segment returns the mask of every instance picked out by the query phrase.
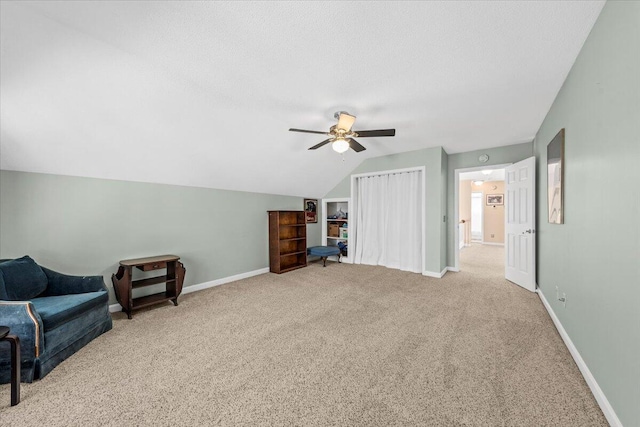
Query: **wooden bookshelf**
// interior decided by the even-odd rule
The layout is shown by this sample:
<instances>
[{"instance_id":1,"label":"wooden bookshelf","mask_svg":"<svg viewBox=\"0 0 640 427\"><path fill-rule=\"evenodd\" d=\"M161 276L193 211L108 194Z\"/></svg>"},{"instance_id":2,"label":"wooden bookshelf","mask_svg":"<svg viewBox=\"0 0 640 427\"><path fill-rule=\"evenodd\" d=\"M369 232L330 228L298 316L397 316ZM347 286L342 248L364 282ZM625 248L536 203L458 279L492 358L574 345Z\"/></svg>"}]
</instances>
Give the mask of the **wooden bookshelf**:
<instances>
[{"instance_id":1,"label":"wooden bookshelf","mask_svg":"<svg viewBox=\"0 0 640 427\"><path fill-rule=\"evenodd\" d=\"M269 217L269 243L270 271L279 274L307 266L307 261L306 224L304 211L268 211Z\"/></svg>"}]
</instances>

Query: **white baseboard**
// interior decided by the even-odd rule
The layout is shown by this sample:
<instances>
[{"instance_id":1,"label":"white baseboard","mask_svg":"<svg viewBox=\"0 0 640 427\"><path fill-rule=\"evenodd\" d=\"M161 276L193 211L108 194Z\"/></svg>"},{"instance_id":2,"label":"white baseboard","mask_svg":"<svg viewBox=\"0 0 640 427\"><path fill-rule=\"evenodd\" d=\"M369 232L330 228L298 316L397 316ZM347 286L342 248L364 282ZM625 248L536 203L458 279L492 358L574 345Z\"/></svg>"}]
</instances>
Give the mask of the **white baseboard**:
<instances>
[{"instance_id":1,"label":"white baseboard","mask_svg":"<svg viewBox=\"0 0 640 427\"><path fill-rule=\"evenodd\" d=\"M447 269L447 271L455 272L459 272L460 271L459 268L454 267L450 266L448 266Z\"/></svg>"},{"instance_id":2,"label":"white baseboard","mask_svg":"<svg viewBox=\"0 0 640 427\"><path fill-rule=\"evenodd\" d=\"M622 427L622 424L616 414L602 390L599 386L591 372L556 315L543 294L538 287L536 290L541 300L569 351L587 383L607 420L612 427Z\"/></svg>"},{"instance_id":3,"label":"white baseboard","mask_svg":"<svg viewBox=\"0 0 640 427\"><path fill-rule=\"evenodd\" d=\"M500 246L504 246L504 243L498 243L488 242L482 241L484 242L480 242L484 245Z\"/></svg>"},{"instance_id":4,"label":"white baseboard","mask_svg":"<svg viewBox=\"0 0 640 427\"><path fill-rule=\"evenodd\" d=\"M439 272L423 271L423 275L428 277L441 278L445 275L448 270L448 267L446 267L440 272Z\"/></svg>"},{"instance_id":5,"label":"white baseboard","mask_svg":"<svg viewBox=\"0 0 640 427\"><path fill-rule=\"evenodd\" d=\"M269 266L261 269L222 278L211 281L189 286L184 287L181 294L182 295L210 288L232 282L270 272ZM109 306L109 312L120 312L122 308L120 304L116 303Z\"/></svg>"}]
</instances>

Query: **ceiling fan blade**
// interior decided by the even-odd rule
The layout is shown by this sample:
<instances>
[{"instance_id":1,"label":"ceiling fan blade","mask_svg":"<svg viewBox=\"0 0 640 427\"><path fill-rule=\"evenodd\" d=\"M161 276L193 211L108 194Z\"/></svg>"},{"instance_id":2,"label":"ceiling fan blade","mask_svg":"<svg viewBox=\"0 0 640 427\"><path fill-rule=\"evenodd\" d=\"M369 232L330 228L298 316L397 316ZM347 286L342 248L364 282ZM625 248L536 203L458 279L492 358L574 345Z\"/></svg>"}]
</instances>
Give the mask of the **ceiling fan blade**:
<instances>
[{"instance_id":1,"label":"ceiling fan blade","mask_svg":"<svg viewBox=\"0 0 640 427\"><path fill-rule=\"evenodd\" d=\"M345 113L340 113L338 122L337 127L338 129L342 129L346 131L350 131L356 119L356 117Z\"/></svg>"},{"instance_id":2,"label":"ceiling fan blade","mask_svg":"<svg viewBox=\"0 0 640 427\"><path fill-rule=\"evenodd\" d=\"M350 146L354 151L359 152L366 150L366 148L352 138L348 138L347 141L348 141Z\"/></svg>"},{"instance_id":3,"label":"ceiling fan blade","mask_svg":"<svg viewBox=\"0 0 640 427\"><path fill-rule=\"evenodd\" d=\"M327 132L317 131L307 130L292 128L290 128L289 131L306 133L319 134L327 135Z\"/></svg>"},{"instance_id":4,"label":"ceiling fan blade","mask_svg":"<svg viewBox=\"0 0 640 427\"><path fill-rule=\"evenodd\" d=\"M308 150L314 150L323 146L330 142L334 138L330 138L326 140L321 142L318 144L309 148Z\"/></svg>"},{"instance_id":5,"label":"ceiling fan blade","mask_svg":"<svg viewBox=\"0 0 640 427\"><path fill-rule=\"evenodd\" d=\"M356 132L358 137L380 137L395 136L395 129L385 129L381 130L372 130L358 131L354 131Z\"/></svg>"}]
</instances>

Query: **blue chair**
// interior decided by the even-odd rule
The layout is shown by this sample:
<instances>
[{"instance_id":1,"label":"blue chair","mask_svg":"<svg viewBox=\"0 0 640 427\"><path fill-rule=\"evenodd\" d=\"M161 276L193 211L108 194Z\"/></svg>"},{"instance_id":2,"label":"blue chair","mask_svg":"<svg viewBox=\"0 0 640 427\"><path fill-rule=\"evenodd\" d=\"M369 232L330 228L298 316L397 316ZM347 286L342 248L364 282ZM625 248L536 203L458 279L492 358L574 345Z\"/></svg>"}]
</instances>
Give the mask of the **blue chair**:
<instances>
[{"instance_id":1,"label":"blue chair","mask_svg":"<svg viewBox=\"0 0 640 427\"><path fill-rule=\"evenodd\" d=\"M28 256L17 259L0 261L0 324L9 327L12 333L19 337L21 349L21 381L28 382L42 378L56 366L98 336L112 328L112 321L108 306L108 293L102 276L68 276L40 266ZM9 383L11 374L11 361L8 352L0 352L0 383Z\"/></svg>"}]
</instances>

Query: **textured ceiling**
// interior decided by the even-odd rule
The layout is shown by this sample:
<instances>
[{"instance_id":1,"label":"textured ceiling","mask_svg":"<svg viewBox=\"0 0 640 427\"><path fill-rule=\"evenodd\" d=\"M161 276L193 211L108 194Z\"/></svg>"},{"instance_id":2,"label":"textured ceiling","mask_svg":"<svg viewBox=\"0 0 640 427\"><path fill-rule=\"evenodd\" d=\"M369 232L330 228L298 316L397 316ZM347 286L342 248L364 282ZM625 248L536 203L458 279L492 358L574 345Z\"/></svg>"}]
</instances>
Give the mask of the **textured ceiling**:
<instances>
[{"instance_id":1,"label":"textured ceiling","mask_svg":"<svg viewBox=\"0 0 640 427\"><path fill-rule=\"evenodd\" d=\"M488 167L483 171L491 173L485 175L482 170L467 172L460 173L459 178L460 181L467 180L496 181L503 181L505 177L505 169L492 169Z\"/></svg>"},{"instance_id":2,"label":"textured ceiling","mask_svg":"<svg viewBox=\"0 0 640 427\"><path fill-rule=\"evenodd\" d=\"M0 168L5 169L284 194L321 197L365 158L441 145L449 153L514 144L532 140L603 6L603 2L156 2L1 2L0 46ZM322 135L288 133L288 127L328 130L336 110L346 110L358 117L354 129L397 128L396 138L361 138L367 150L359 154L349 151L343 157L326 146L314 152L306 149L324 139Z\"/></svg>"}]
</instances>

